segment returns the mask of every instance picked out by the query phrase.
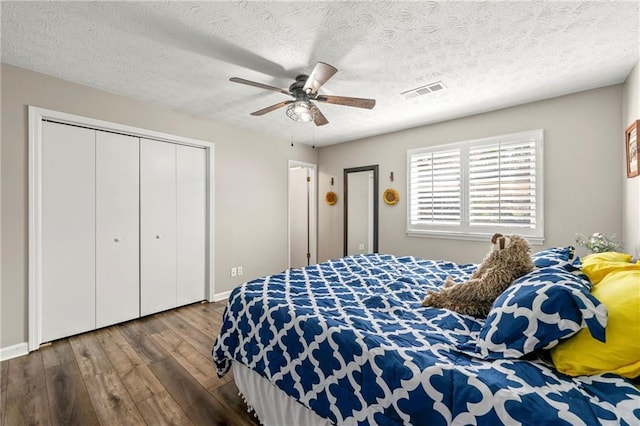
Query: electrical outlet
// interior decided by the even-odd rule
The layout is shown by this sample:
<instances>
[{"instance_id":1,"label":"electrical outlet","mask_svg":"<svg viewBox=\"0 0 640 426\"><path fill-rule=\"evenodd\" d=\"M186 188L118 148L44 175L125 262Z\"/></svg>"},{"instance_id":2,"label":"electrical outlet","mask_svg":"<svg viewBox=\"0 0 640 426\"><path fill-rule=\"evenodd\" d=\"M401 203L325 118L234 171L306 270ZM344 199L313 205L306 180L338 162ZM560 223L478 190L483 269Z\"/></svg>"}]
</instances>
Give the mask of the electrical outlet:
<instances>
[{"instance_id":1,"label":"electrical outlet","mask_svg":"<svg viewBox=\"0 0 640 426\"><path fill-rule=\"evenodd\" d=\"M236 267L232 267L231 270L231 277L236 277L237 275L237 269Z\"/></svg>"},{"instance_id":2,"label":"electrical outlet","mask_svg":"<svg viewBox=\"0 0 640 426\"><path fill-rule=\"evenodd\" d=\"M365 246L364 244L360 244L359 246L359 250L364 250Z\"/></svg>"},{"instance_id":3,"label":"electrical outlet","mask_svg":"<svg viewBox=\"0 0 640 426\"><path fill-rule=\"evenodd\" d=\"M242 276L243 274L243 268L242 266L238 266L237 269L237 274L238 276Z\"/></svg>"}]
</instances>

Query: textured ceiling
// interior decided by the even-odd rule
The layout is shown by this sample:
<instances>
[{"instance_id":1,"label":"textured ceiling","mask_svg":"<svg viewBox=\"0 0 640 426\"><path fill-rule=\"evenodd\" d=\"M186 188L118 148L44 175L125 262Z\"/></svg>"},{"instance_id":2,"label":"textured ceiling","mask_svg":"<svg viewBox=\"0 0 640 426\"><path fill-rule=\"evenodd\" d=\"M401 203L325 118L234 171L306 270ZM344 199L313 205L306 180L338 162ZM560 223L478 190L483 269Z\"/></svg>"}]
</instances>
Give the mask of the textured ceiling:
<instances>
[{"instance_id":1,"label":"textured ceiling","mask_svg":"<svg viewBox=\"0 0 640 426\"><path fill-rule=\"evenodd\" d=\"M2 62L195 115L318 146L332 144L584 90L623 82L639 58L639 5L637 1L607 2L492 2L126 2L2 2L1 56ZM319 90L323 94L376 98L377 106L372 110L325 104L318 105L330 123L321 127L288 119L283 108L257 118L248 113L288 99L284 94L228 82L232 75L286 89L298 73L309 73L318 61L330 63L340 71ZM407 100L401 93L441 79L448 89Z\"/></svg>"}]
</instances>

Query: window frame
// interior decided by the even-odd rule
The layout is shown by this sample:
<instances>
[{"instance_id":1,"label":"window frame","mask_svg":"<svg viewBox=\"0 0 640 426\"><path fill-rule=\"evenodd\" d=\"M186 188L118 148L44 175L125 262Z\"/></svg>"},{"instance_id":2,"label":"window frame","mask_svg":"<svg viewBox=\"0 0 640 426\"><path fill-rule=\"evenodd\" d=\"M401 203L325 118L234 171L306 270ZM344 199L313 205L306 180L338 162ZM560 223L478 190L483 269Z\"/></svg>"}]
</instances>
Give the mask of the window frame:
<instances>
[{"instance_id":1,"label":"window frame","mask_svg":"<svg viewBox=\"0 0 640 426\"><path fill-rule=\"evenodd\" d=\"M544 241L544 192L543 159L544 133L543 129L538 129L482 138L421 147L407 150L406 159L407 196L406 201L406 235L410 237L422 237L478 241L485 241L496 232L507 234L518 234L524 236L532 244L541 245ZM487 145L499 143L512 143L528 139L533 140L535 148L535 210L536 224L535 228L526 228L511 226L491 226L481 227L469 225L469 148L473 146ZM460 148L461 210L461 225L416 225L411 222L412 187L411 174L411 164L413 156L441 151L450 150Z\"/></svg>"}]
</instances>

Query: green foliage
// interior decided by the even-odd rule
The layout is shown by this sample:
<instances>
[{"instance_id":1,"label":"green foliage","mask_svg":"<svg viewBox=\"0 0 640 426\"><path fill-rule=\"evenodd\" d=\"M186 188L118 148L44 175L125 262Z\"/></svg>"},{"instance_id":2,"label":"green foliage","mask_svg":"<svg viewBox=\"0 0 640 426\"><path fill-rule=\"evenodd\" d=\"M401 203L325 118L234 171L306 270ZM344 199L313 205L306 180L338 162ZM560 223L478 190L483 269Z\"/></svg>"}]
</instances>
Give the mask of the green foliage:
<instances>
[{"instance_id":1,"label":"green foliage","mask_svg":"<svg viewBox=\"0 0 640 426\"><path fill-rule=\"evenodd\" d=\"M580 234L576 234L575 242L577 245L585 248L593 253L598 253L615 251L619 251L622 249L622 245L616 241L615 234L609 237L601 233L594 233L587 238Z\"/></svg>"}]
</instances>

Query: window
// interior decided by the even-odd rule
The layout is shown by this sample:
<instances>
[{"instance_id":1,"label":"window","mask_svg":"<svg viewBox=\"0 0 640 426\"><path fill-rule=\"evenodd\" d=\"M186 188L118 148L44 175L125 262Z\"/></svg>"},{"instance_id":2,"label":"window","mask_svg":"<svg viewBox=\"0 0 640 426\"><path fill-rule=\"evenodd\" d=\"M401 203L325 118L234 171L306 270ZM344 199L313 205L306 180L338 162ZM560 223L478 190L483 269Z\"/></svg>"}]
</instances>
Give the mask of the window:
<instances>
[{"instance_id":1,"label":"window","mask_svg":"<svg viewBox=\"0 0 640 426\"><path fill-rule=\"evenodd\" d=\"M408 185L407 234L411 236L437 236L462 239L485 240L495 232L518 234L525 236L533 243L542 243L544 235L543 223L542 160L543 130L536 130L470 141L466 141L433 147L408 150L407 155Z\"/></svg>"}]
</instances>

